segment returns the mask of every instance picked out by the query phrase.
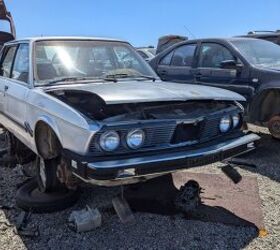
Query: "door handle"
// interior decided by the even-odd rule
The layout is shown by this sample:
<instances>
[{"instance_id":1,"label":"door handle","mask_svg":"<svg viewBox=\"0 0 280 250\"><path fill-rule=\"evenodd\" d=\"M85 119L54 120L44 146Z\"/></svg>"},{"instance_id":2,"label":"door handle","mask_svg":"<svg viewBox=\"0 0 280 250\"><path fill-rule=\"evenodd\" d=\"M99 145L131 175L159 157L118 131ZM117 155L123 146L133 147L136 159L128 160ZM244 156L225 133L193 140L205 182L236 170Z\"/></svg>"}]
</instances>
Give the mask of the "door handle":
<instances>
[{"instance_id":1,"label":"door handle","mask_svg":"<svg viewBox=\"0 0 280 250\"><path fill-rule=\"evenodd\" d=\"M4 91L7 91L9 88L9 86L5 85L4 87Z\"/></svg>"}]
</instances>

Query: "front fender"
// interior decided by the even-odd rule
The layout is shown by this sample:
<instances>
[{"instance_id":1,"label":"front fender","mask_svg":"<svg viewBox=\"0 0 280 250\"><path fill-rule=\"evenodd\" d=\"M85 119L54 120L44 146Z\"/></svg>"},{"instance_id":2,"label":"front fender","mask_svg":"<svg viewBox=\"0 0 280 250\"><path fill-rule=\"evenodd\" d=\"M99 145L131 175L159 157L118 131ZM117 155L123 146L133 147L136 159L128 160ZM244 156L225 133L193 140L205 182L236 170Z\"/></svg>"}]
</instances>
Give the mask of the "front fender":
<instances>
[{"instance_id":1,"label":"front fender","mask_svg":"<svg viewBox=\"0 0 280 250\"><path fill-rule=\"evenodd\" d=\"M43 122L45 123L53 130L61 144L63 144L61 133L60 134L59 128L56 121L50 117L49 117L45 115L41 116L40 116L36 122L34 126L34 132L35 132L37 126L39 122ZM35 142L36 140L36 133L34 133L34 136Z\"/></svg>"}]
</instances>

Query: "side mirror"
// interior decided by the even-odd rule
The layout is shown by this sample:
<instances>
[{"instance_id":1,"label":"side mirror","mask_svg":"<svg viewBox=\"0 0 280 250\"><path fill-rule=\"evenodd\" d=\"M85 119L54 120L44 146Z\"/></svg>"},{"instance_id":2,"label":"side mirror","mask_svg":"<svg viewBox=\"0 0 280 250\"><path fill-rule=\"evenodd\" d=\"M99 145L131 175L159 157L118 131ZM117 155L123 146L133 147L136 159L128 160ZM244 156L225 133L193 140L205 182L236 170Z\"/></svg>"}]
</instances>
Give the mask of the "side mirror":
<instances>
[{"instance_id":1,"label":"side mirror","mask_svg":"<svg viewBox=\"0 0 280 250\"><path fill-rule=\"evenodd\" d=\"M222 61L220 64L220 67L223 69L232 69L239 70L243 67L242 64L238 63L234 60L224 60L226 61Z\"/></svg>"}]
</instances>

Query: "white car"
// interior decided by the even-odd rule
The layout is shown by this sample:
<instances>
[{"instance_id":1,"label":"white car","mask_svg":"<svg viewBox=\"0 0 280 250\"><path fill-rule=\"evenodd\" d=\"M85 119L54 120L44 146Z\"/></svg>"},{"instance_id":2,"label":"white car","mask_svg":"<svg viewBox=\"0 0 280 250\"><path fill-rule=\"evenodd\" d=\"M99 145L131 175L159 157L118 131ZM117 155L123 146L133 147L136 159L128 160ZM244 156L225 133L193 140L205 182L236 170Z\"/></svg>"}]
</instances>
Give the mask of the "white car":
<instances>
[{"instance_id":1,"label":"white car","mask_svg":"<svg viewBox=\"0 0 280 250\"><path fill-rule=\"evenodd\" d=\"M241 130L243 119L243 110L239 102L245 99L238 94L218 88L162 82L150 67L129 43L123 41L100 38L74 37L40 37L9 42L4 45L1 58L0 95L0 123L11 135L12 148L16 151L17 159L22 159L27 149L38 157L37 174L40 191L47 192L58 189L62 185L69 187L75 185L77 179L94 185L110 186L134 183L176 171L218 161L253 150L259 137L254 134L246 133Z\"/></svg>"}]
</instances>

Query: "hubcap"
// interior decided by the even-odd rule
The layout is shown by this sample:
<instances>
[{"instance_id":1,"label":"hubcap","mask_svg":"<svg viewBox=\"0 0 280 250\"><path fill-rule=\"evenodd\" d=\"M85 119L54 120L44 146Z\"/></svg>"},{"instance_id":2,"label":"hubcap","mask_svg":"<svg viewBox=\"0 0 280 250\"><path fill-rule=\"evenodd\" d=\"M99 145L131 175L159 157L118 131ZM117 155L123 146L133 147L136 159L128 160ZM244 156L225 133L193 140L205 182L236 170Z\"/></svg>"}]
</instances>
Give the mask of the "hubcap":
<instances>
[{"instance_id":1,"label":"hubcap","mask_svg":"<svg viewBox=\"0 0 280 250\"><path fill-rule=\"evenodd\" d=\"M45 163L43 159L41 158L40 157L39 171L41 182L44 188L46 188L46 178L47 180L46 174Z\"/></svg>"}]
</instances>

